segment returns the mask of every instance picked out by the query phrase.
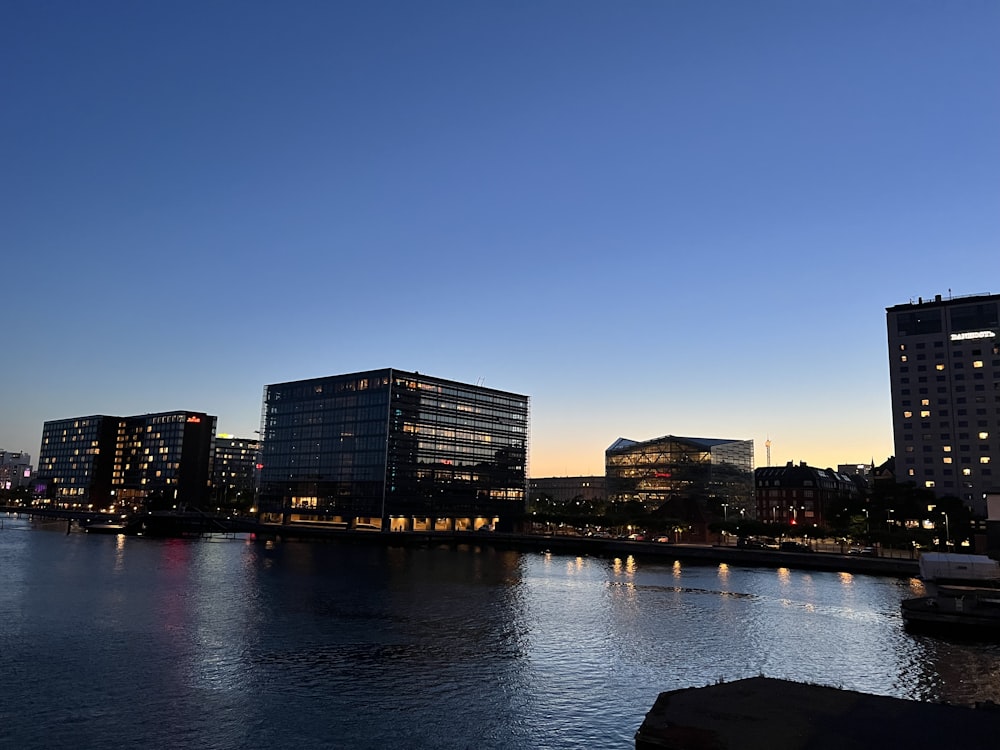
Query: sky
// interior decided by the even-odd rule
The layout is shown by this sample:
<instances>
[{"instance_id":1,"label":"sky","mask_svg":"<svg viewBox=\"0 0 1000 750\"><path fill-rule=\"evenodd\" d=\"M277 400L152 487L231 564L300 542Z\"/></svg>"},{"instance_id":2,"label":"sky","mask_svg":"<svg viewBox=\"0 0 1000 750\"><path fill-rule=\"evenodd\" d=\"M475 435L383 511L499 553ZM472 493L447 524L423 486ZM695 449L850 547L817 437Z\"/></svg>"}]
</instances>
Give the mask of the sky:
<instances>
[{"instance_id":1,"label":"sky","mask_svg":"<svg viewBox=\"0 0 1000 750\"><path fill-rule=\"evenodd\" d=\"M0 237L5 269L0 301L6 335L0 367L0 449L37 454L44 421L93 414L127 415L186 409L218 415L218 431L249 437L259 428L263 388L269 384L389 366L530 396L529 472L532 477L604 474L604 452L619 436L641 441L665 435L754 440L757 465L790 461L820 466L883 461L893 453L884 308L924 297L1000 292L1000 6L995 0L774 0L310 2L143 2L8 0L0 5Z\"/></svg>"}]
</instances>

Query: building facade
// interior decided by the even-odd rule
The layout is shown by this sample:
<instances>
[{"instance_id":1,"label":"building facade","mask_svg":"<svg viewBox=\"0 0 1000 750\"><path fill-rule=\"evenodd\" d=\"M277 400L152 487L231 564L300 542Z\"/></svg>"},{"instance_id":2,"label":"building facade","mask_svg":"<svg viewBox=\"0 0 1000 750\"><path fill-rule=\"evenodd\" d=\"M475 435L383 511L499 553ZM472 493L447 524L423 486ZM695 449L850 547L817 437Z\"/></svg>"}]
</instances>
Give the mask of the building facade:
<instances>
[{"instance_id":1,"label":"building facade","mask_svg":"<svg viewBox=\"0 0 1000 750\"><path fill-rule=\"evenodd\" d=\"M279 512L284 522L326 524L336 527L387 530L467 530L511 524L525 509L528 424L528 398L521 395L393 369L378 370L270 385L265 388L263 411L260 507L272 521Z\"/></svg>"},{"instance_id":2,"label":"building facade","mask_svg":"<svg viewBox=\"0 0 1000 750\"><path fill-rule=\"evenodd\" d=\"M836 511L847 503L857 501L862 493L859 484L854 477L829 469L821 469L809 466L803 462L796 465L789 461L784 467L763 467L755 469L756 508L757 519L765 522L782 523L807 529L814 526L825 527Z\"/></svg>"},{"instance_id":3,"label":"building facade","mask_svg":"<svg viewBox=\"0 0 1000 750\"><path fill-rule=\"evenodd\" d=\"M652 511L669 503L677 507L676 516L690 515L700 511L702 515L729 515L743 511L744 515L753 515L753 441L666 436L642 442L620 438L606 450L606 483L608 500L616 503L637 501Z\"/></svg>"},{"instance_id":4,"label":"building facade","mask_svg":"<svg viewBox=\"0 0 1000 750\"><path fill-rule=\"evenodd\" d=\"M23 452L0 451L0 490L12 490L30 486L32 478L32 468L30 455Z\"/></svg>"},{"instance_id":5,"label":"building facade","mask_svg":"<svg viewBox=\"0 0 1000 750\"><path fill-rule=\"evenodd\" d=\"M887 308L887 335L897 480L933 490L938 496L957 496L979 516L985 515L985 493L1000 486L1000 394L1000 295L981 295L943 299L940 295L931 300L922 300Z\"/></svg>"},{"instance_id":6,"label":"building facade","mask_svg":"<svg viewBox=\"0 0 1000 750\"><path fill-rule=\"evenodd\" d=\"M547 499L556 505L564 505L579 500L591 503L600 503L606 499L606 484L604 476L582 476L580 477L559 477L533 478L529 480L529 500L534 501Z\"/></svg>"},{"instance_id":7,"label":"building facade","mask_svg":"<svg viewBox=\"0 0 1000 750\"><path fill-rule=\"evenodd\" d=\"M213 464L213 485L216 503L225 506L252 506L255 497L260 461L260 443L258 439L239 438L229 434L218 434L215 438L215 452Z\"/></svg>"},{"instance_id":8,"label":"building facade","mask_svg":"<svg viewBox=\"0 0 1000 750\"><path fill-rule=\"evenodd\" d=\"M82 508L119 509L144 506L204 505L209 495L216 417L199 412L179 411L126 417L99 415L51 421L44 423L36 485L43 487L46 498L57 505Z\"/></svg>"}]
</instances>

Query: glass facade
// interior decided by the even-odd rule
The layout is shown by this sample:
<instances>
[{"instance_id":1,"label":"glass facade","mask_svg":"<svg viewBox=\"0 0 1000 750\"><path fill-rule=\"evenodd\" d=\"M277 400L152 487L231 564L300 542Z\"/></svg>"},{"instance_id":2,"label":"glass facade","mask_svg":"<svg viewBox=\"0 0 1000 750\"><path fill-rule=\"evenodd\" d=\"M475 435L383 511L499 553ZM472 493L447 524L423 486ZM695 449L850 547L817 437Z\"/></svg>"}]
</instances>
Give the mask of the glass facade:
<instances>
[{"instance_id":1,"label":"glass facade","mask_svg":"<svg viewBox=\"0 0 1000 750\"><path fill-rule=\"evenodd\" d=\"M106 505L111 499L112 476L114 469L114 437L119 418L101 415L44 422L39 458L38 483L45 487L46 496L57 504L81 508L96 504Z\"/></svg>"},{"instance_id":2,"label":"glass facade","mask_svg":"<svg viewBox=\"0 0 1000 750\"><path fill-rule=\"evenodd\" d=\"M606 452L606 478L608 499L613 502L640 502L649 510L656 510L665 503L681 499L694 500L704 507L727 503L732 511L740 509L752 514L754 493L753 476L753 440L724 440L666 436L643 442L619 439Z\"/></svg>"},{"instance_id":3,"label":"glass facade","mask_svg":"<svg viewBox=\"0 0 1000 750\"><path fill-rule=\"evenodd\" d=\"M465 528L478 525L474 519L509 517L523 510L525 501L528 411L528 397L402 371L387 369L266 386L262 425L261 509L282 512L288 520L412 530L447 518L447 528Z\"/></svg>"},{"instance_id":4,"label":"glass facade","mask_svg":"<svg viewBox=\"0 0 1000 750\"><path fill-rule=\"evenodd\" d=\"M115 469L113 484L120 501L127 504L145 502L152 498L163 501L170 506L179 503L203 506L208 499L212 469L213 447L216 417L204 414L185 411L126 417L119 420L115 446Z\"/></svg>"}]
</instances>

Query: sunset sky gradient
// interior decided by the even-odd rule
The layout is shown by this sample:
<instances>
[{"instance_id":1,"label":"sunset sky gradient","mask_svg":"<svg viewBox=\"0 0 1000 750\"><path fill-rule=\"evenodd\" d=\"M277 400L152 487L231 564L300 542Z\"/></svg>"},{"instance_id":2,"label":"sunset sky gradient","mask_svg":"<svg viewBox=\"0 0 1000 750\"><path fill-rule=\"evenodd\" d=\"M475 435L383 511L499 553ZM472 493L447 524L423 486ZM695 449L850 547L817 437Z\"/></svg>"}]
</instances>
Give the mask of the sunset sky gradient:
<instances>
[{"instance_id":1,"label":"sunset sky gradient","mask_svg":"<svg viewBox=\"0 0 1000 750\"><path fill-rule=\"evenodd\" d=\"M892 452L884 308L923 296L1000 292L1000 3L853 0L672 2L107 2L8 2L0 6L0 97L0 231L5 267L2 307L7 336L0 376L0 448L37 454L43 421L99 413L127 415L187 408L219 415L219 431L248 436L258 429L264 384L391 366L531 396L530 475L603 474L603 451L618 437L643 440L667 434L755 440L758 466L771 439L773 464L801 460L817 466L885 460Z\"/></svg>"}]
</instances>

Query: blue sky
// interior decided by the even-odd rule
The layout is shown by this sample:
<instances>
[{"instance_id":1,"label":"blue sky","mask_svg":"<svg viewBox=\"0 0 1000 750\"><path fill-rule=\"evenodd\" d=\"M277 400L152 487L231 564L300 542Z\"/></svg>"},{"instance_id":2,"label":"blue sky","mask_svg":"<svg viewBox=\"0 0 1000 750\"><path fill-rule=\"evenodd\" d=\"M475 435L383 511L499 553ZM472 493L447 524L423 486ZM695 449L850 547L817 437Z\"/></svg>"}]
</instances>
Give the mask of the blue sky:
<instances>
[{"instance_id":1,"label":"blue sky","mask_svg":"<svg viewBox=\"0 0 1000 750\"><path fill-rule=\"evenodd\" d=\"M6 269L0 303L8 333L0 379L0 448L37 453L43 421L74 416L194 409L219 415L219 431L249 436L258 426L264 384L388 366L528 394L532 400L530 471L533 476L603 473L603 451L619 436L642 440L667 434L754 439L759 466L770 436L773 462L804 461L821 466L884 459L892 452L884 310L919 296L1000 292L1000 4L990 1L642 2L8 2L0 6L0 237Z\"/></svg>"}]
</instances>

